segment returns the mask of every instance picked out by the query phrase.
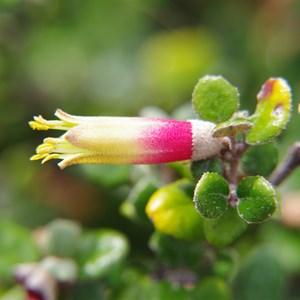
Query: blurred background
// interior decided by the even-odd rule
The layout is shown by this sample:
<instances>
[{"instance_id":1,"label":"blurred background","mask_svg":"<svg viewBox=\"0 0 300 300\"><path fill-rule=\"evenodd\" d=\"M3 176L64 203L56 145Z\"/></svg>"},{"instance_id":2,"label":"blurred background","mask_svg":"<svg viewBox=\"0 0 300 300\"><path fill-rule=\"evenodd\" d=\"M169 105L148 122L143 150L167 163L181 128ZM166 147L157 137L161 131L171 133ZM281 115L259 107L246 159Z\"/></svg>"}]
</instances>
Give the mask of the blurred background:
<instances>
[{"instance_id":1,"label":"blurred background","mask_svg":"<svg viewBox=\"0 0 300 300\"><path fill-rule=\"evenodd\" d=\"M27 124L32 117L40 114L50 120L57 107L76 115L126 115L133 116L155 110L150 108L145 112L145 107L158 107L180 119L191 111L191 94L198 79L207 74L222 75L240 90L241 108L254 112L257 92L265 80L272 76L281 76L287 79L293 90L295 109L298 104L300 89L300 0L254 0L250 1L230 0L86 0L0 0L0 218L6 218L31 229L45 224L55 218L60 217L73 219L88 227L112 227L120 230L128 236L134 252L147 251L148 231L138 227L119 213L120 203L127 197L131 184L130 167L87 166L75 166L61 172L53 161L43 166L38 162L30 162L29 157L34 154L35 148L49 133L32 131ZM279 145L281 159L290 144L299 138L299 119L294 112L287 129L280 138ZM285 183L283 189L296 190L300 188L299 171Z\"/></svg>"}]
</instances>

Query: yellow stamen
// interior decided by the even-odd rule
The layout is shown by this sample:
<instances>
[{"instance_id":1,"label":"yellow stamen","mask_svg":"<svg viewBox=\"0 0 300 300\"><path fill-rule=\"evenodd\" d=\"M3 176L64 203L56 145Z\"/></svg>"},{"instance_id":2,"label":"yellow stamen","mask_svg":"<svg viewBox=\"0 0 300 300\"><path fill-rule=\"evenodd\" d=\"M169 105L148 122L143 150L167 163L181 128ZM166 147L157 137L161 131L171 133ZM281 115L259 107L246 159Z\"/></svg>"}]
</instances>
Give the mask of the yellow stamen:
<instances>
[{"instance_id":1,"label":"yellow stamen","mask_svg":"<svg viewBox=\"0 0 300 300\"><path fill-rule=\"evenodd\" d=\"M52 153L54 154L50 154L45 157L42 161L42 165L43 164L48 161L52 159L60 159L61 157L61 155L57 153Z\"/></svg>"},{"instance_id":2,"label":"yellow stamen","mask_svg":"<svg viewBox=\"0 0 300 300\"><path fill-rule=\"evenodd\" d=\"M77 124L69 122L68 122L64 120L50 120L50 121L45 119L40 115L41 116L36 116L34 117L34 121L30 121L29 124L30 127L35 130L47 130L51 129L62 130L67 130L75 126Z\"/></svg>"},{"instance_id":3,"label":"yellow stamen","mask_svg":"<svg viewBox=\"0 0 300 300\"><path fill-rule=\"evenodd\" d=\"M45 158L48 154L49 153L45 153L41 154L36 154L30 157L31 162L32 161L35 160L39 160Z\"/></svg>"}]
</instances>

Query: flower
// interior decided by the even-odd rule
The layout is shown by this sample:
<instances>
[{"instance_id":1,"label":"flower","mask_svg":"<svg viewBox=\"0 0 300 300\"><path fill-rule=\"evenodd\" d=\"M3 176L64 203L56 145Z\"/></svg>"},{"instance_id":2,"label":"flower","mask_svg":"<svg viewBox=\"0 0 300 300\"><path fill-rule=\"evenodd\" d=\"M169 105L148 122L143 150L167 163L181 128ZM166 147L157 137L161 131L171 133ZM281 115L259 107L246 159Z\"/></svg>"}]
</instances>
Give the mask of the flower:
<instances>
[{"instance_id":1,"label":"flower","mask_svg":"<svg viewBox=\"0 0 300 300\"><path fill-rule=\"evenodd\" d=\"M31 157L31 160L37 160L42 159L42 163L52 159L63 159L58 165L62 168L74 164L155 164L186 160L198 160L218 155L226 143L226 138L212 138L212 131L215 125L214 123L198 120L181 121L168 119L133 117L83 117L70 115L58 109L55 114L59 120L47 120L40 116L34 117L34 121L29 122L31 129L44 130L53 129L66 131L63 135L57 138L45 138L42 144L37 147L36 152L37 154Z\"/></svg>"}]
</instances>

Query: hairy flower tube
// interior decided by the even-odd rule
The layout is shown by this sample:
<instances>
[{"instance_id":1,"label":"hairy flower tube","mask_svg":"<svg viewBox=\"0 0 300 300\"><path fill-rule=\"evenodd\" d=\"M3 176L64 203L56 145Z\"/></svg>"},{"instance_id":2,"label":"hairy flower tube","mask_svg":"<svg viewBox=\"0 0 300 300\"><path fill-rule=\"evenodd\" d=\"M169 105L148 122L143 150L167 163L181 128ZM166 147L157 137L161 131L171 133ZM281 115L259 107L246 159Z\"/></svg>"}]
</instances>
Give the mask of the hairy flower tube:
<instances>
[{"instance_id":1,"label":"hairy flower tube","mask_svg":"<svg viewBox=\"0 0 300 300\"><path fill-rule=\"evenodd\" d=\"M156 164L187 160L199 160L218 155L227 142L226 138L213 138L211 133L216 124L210 122L198 120L181 121L168 119L135 117L83 117L70 115L58 109L55 114L59 120L46 120L41 116L34 117L34 121L29 122L31 129L43 130L54 129L66 131L63 135L57 138L50 137L44 139L43 143L36 148L36 155L32 156L30 160L37 160L42 159L42 163L52 159L59 159L63 160L58 164L61 169L73 164Z\"/></svg>"}]
</instances>

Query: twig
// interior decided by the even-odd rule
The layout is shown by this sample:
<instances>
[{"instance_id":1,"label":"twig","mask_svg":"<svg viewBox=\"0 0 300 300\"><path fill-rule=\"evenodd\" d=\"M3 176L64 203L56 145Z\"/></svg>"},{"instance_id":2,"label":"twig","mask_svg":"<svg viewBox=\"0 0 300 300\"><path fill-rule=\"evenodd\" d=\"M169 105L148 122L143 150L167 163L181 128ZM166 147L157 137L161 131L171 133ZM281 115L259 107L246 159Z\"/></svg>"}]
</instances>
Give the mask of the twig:
<instances>
[{"instance_id":1,"label":"twig","mask_svg":"<svg viewBox=\"0 0 300 300\"><path fill-rule=\"evenodd\" d=\"M272 185L277 186L285 179L289 176L291 172L295 170L300 164L300 142L296 142L289 150L288 154L281 164L279 165L271 175L269 179Z\"/></svg>"}]
</instances>

